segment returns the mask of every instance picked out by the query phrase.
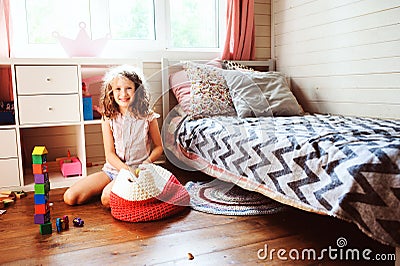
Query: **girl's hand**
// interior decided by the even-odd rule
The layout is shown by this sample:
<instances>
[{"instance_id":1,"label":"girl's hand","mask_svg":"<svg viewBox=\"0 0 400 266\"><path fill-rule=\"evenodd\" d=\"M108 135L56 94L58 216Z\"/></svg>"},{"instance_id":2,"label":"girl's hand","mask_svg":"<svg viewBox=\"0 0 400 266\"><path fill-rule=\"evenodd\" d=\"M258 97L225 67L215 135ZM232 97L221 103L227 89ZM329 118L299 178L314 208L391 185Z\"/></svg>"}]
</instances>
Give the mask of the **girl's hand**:
<instances>
[{"instance_id":1,"label":"girl's hand","mask_svg":"<svg viewBox=\"0 0 400 266\"><path fill-rule=\"evenodd\" d=\"M149 164L152 163L150 159L147 159L141 163L145 164Z\"/></svg>"}]
</instances>

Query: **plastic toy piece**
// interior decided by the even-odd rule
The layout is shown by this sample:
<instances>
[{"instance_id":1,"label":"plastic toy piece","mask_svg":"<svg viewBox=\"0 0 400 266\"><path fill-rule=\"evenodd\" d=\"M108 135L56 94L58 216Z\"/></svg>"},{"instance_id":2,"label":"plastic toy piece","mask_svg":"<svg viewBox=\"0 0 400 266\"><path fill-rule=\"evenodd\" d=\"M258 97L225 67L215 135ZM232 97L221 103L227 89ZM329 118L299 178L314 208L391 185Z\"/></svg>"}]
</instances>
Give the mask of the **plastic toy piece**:
<instances>
[{"instance_id":1,"label":"plastic toy piece","mask_svg":"<svg viewBox=\"0 0 400 266\"><path fill-rule=\"evenodd\" d=\"M63 222L64 228L62 229L67 230L69 229L69 219L67 215L64 215L63 218L64 224Z\"/></svg>"},{"instance_id":2,"label":"plastic toy piece","mask_svg":"<svg viewBox=\"0 0 400 266\"><path fill-rule=\"evenodd\" d=\"M75 227L83 227L84 225L84 220L80 219L82 218L77 217L73 219L73 223Z\"/></svg>"},{"instance_id":3,"label":"plastic toy piece","mask_svg":"<svg viewBox=\"0 0 400 266\"><path fill-rule=\"evenodd\" d=\"M139 177L140 169L138 168L136 168L134 172L135 176L138 177Z\"/></svg>"},{"instance_id":4,"label":"plastic toy piece","mask_svg":"<svg viewBox=\"0 0 400 266\"><path fill-rule=\"evenodd\" d=\"M62 230L62 226L63 220L60 218L56 218L56 228L58 233L60 233Z\"/></svg>"},{"instance_id":5,"label":"plastic toy piece","mask_svg":"<svg viewBox=\"0 0 400 266\"><path fill-rule=\"evenodd\" d=\"M44 235L47 234L52 234L52 226L51 222L47 222L49 223L40 224L40 234Z\"/></svg>"}]
</instances>

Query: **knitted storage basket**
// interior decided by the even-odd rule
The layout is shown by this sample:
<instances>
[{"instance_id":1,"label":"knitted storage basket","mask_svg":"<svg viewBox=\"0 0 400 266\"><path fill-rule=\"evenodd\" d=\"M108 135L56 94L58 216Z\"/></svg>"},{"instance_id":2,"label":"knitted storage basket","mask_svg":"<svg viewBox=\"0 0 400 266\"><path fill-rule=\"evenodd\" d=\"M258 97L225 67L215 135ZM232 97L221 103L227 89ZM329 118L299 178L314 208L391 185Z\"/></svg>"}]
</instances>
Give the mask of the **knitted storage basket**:
<instances>
[{"instance_id":1,"label":"knitted storage basket","mask_svg":"<svg viewBox=\"0 0 400 266\"><path fill-rule=\"evenodd\" d=\"M116 179L110 194L110 201L111 213L113 217L119 220L131 222L142 222L162 219L173 215L185 209L190 203L190 197L187 191L171 172L155 164L144 164L139 166L140 171L138 177L134 176L130 171L124 169L120 171Z\"/></svg>"}]
</instances>

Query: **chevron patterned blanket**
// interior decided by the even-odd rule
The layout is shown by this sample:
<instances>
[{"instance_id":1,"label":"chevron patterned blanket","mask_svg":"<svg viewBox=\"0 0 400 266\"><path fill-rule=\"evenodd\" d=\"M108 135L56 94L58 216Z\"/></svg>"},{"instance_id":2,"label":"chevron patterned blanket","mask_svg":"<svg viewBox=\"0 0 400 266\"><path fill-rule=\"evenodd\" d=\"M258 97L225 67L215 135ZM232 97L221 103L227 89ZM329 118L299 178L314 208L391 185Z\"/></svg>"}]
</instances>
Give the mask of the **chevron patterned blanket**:
<instances>
[{"instance_id":1,"label":"chevron patterned blanket","mask_svg":"<svg viewBox=\"0 0 400 266\"><path fill-rule=\"evenodd\" d=\"M222 116L192 120L176 119L179 124L173 133L170 129L172 143L167 144L166 148L175 155L178 161L225 181L230 182L248 190L259 192L279 202L308 211L332 216L355 223L367 235L385 244L400 247L400 121L325 115L305 115L292 117L273 117L243 118Z\"/></svg>"}]
</instances>

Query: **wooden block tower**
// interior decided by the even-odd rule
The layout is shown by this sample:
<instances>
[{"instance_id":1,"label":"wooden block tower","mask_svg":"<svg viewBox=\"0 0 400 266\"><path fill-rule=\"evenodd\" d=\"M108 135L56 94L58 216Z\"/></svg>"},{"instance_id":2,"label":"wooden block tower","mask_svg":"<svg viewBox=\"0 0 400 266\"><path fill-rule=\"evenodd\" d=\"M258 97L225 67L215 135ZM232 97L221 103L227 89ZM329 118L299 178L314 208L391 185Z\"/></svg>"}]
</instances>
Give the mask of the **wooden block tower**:
<instances>
[{"instance_id":1,"label":"wooden block tower","mask_svg":"<svg viewBox=\"0 0 400 266\"><path fill-rule=\"evenodd\" d=\"M35 183L34 188L34 202L35 206L34 223L40 225L40 234L52 234L52 225L50 221L49 193L50 189L49 174L48 176L47 156L48 152L45 146L35 146L32 153L32 165Z\"/></svg>"}]
</instances>

